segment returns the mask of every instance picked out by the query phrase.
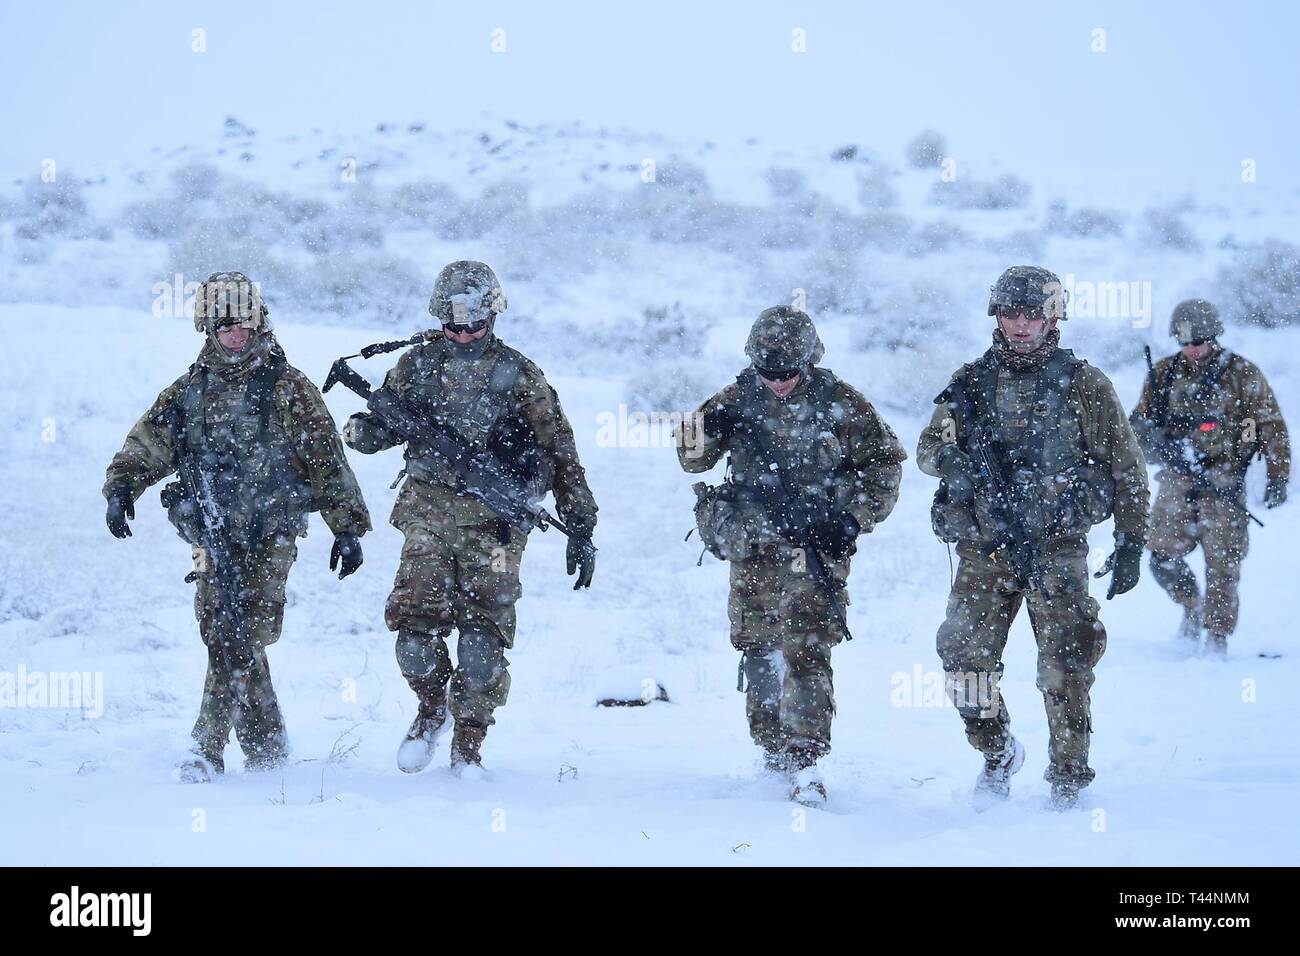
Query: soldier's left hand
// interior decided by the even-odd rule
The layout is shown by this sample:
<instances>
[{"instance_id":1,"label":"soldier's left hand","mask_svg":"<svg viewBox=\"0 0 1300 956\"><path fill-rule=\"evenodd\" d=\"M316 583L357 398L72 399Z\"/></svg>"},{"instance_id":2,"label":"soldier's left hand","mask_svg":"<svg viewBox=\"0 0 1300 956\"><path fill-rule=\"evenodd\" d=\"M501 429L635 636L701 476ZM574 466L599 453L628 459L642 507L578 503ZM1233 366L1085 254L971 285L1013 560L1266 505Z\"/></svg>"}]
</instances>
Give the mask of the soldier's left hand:
<instances>
[{"instance_id":1,"label":"soldier's left hand","mask_svg":"<svg viewBox=\"0 0 1300 956\"><path fill-rule=\"evenodd\" d=\"M589 537L574 536L568 537L566 551L566 566L568 575L577 572L577 576L573 589L577 590L584 587L590 587L594 571L595 557L595 549Z\"/></svg>"},{"instance_id":2,"label":"soldier's left hand","mask_svg":"<svg viewBox=\"0 0 1300 956\"><path fill-rule=\"evenodd\" d=\"M1267 508L1272 509L1282 505L1287 500L1287 482L1280 478L1271 478L1268 482L1264 499L1264 503Z\"/></svg>"},{"instance_id":3,"label":"soldier's left hand","mask_svg":"<svg viewBox=\"0 0 1300 956\"><path fill-rule=\"evenodd\" d=\"M332 572L338 568L341 560L342 567L339 571L340 580L355 572L363 564L363 557L360 539L355 533L341 533L336 536L331 552L329 568Z\"/></svg>"},{"instance_id":4,"label":"soldier's left hand","mask_svg":"<svg viewBox=\"0 0 1300 956\"><path fill-rule=\"evenodd\" d=\"M117 492L107 499L106 523L111 533L118 538L133 536L127 519L135 519L133 500L128 492Z\"/></svg>"},{"instance_id":5,"label":"soldier's left hand","mask_svg":"<svg viewBox=\"0 0 1300 956\"><path fill-rule=\"evenodd\" d=\"M853 515L846 511L828 517L818 524L813 530L813 542L817 549L836 559L841 558L848 553L861 530L859 523Z\"/></svg>"}]
</instances>

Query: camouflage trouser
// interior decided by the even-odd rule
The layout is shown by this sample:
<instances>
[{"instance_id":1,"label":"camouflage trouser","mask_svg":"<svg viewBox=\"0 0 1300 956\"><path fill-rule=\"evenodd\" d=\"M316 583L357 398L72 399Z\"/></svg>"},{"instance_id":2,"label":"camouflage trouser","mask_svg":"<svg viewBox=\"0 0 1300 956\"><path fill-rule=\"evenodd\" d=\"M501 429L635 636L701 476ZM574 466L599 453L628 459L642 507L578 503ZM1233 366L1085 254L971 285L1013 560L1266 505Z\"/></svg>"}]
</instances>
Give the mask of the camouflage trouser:
<instances>
[{"instance_id":1,"label":"camouflage trouser","mask_svg":"<svg viewBox=\"0 0 1300 956\"><path fill-rule=\"evenodd\" d=\"M1200 543L1206 567L1205 599L1202 607L1204 628L1211 633L1225 637L1235 630L1238 614L1238 589L1242 562L1248 550L1248 519L1242 510L1212 494L1189 495L1189 485L1166 481L1161 483L1151 515L1151 533L1147 545L1151 552L1151 569L1156 580L1176 602L1188 609L1195 609L1201 600L1195 574L1184 559Z\"/></svg>"},{"instance_id":2,"label":"camouflage trouser","mask_svg":"<svg viewBox=\"0 0 1300 956\"><path fill-rule=\"evenodd\" d=\"M504 544L496 526L434 526L421 522L404 524L405 542L395 583L386 606L385 619L390 630L398 631L396 654L403 675L422 701L437 700L450 681L449 706L452 716L462 724L483 727L493 724L493 711L506 702L510 685L505 651L514 644L516 602L522 594L519 572L527 537L514 530ZM458 630L457 665L453 672L445 640L454 626Z\"/></svg>"},{"instance_id":3,"label":"camouflage trouser","mask_svg":"<svg viewBox=\"0 0 1300 956\"><path fill-rule=\"evenodd\" d=\"M747 684L746 709L752 739L770 753L796 746L818 755L830 751L831 725L835 709L830 651L844 638L831 605L803 564L789 549L764 549L752 560L731 563L729 607L732 644L744 653L743 668ZM847 605L848 558L826 564L836 585L841 605Z\"/></svg>"},{"instance_id":4,"label":"camouflage trouser","mask_svg":"<svg viewBox=\"0 0 1300 956\"><path fill-rule=\"evenodd\" d=\"M210 576L200 575L194 604L202 638L208 649L208 665L199 717L191 735L206 752L220 754L228 741L232 725L245 756L275 756L285 752L287 744L284 725L271 678L264 647L278 640L282 628L286 578L297 555L296 539L290 536L273 536L251 551L237 553L241 574L241 609L254 651L247 675L247 706L238 706L239 694L226 664L218 635L218 602Z\"/></svg>"},{"instance_id":5,"label":"camouflage trouser","mask_svg":"<svg viewBox=\"0 0 1300 956\"><path fill-rule=\"evenodd\" d=\"M998 688L1003 668L1002 657L1011 624L1025 600L1038 647L1037 685L1044 697L1050 735L1048 779L1067 778L1086 784L1095 776L1088 763L1091 723L1089 691L1094 681L1093 669L1104 652L1107 637L1098 617L1098 603L1088 595L1087 542L1081 538L1055 542L1040 556L1044 569L1043 587L1035 592L1022 592L1003 562L982 555L980 547L964 544L957 546L960 561L948 603L946 619L938 631L937 646L950 686L967 691L953 695L970 743L988 756L1005 748L1011 719Z\"/></svg>"}]
</instances>

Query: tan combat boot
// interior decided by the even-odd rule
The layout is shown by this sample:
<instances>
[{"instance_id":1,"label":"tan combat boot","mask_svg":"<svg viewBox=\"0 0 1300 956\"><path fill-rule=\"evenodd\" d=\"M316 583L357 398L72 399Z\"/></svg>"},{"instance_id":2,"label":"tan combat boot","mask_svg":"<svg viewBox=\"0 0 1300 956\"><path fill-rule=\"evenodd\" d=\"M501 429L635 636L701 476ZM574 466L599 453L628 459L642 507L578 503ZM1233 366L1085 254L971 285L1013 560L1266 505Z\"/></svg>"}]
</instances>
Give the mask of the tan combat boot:
<instances>
[{"instance_id":1,"label":"tan combat boot","mask_svg":"<svg viewBox=\"0 0 1300 956\"><path fill-rule=\"evenodd\" d=\"M406 773L417 773L425 769L432 760L438 739L448 730L447 700L445 688L438 688L435 692L421 697L418 711L399 748L397 758L399 769Z\"/></svg>"},{"instance_id":2,"label":"tan combat boot","mask_svg":"<svg viewBox=\"0 0 1300 956\"><path fill-rule=\"evenodd\" d=\"M458 721L455 723L451 747L450 764L452 772L461 777L476 777L482 774L480 749L487 732L487 727L471 726Z\"/></svg>"}]
</instances>

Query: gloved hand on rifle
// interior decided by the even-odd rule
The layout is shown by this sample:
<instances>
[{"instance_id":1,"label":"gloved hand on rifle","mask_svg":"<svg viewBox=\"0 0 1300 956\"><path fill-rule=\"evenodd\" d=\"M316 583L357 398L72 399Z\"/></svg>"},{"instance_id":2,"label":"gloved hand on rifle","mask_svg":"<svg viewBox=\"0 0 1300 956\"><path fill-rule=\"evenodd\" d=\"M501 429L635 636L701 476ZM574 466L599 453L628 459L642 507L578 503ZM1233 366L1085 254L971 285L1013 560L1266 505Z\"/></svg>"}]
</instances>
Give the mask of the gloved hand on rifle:
<instances>
[{"instance_id":1,"label":"gloved hand on rifle","mask_svg":"<svg viewBox=\"0 0 1300 956\"><path fill-rule=\"evenodd\" d=\"M734 431L735 425L734 417L727 406L720 406L703 415L703 430L706 435L721 441L730 438Z\"/></svg>"},{"instance_id":2,"label":"gloved hand on rifle","mask_svg":"<svg viewBox=\"0 0 1300 956\"><path fill-rule=\"evenodd\" d=\"M1131 590L1139 582L1143 544L1140 540L1135 540L1120 532L1116 539L1116 548L1098 571L1094 574L1094 578L1102 578L1113 571L1113 576L1107 594L1107 600Z\"/></svg>"},{"instance_id":3,"label":"gloved hand on rifle","mask_svg":"<svg viewBox=\"0 0 1300 956\"><path fill-rule=\"evenodd\" d=\"M345 532L336 535L331 552L329 567L331 571L338 569L341 560L341 568L339 572L339 580L355 572L363 563L362 546L358 535Z\"/></svg>"},{"instance_id":4,"label":"gloved hand on rifle","mask_svg":"<svg viewBox=\"0 0 1300 956\"><path fill-rule=\"evenodd\" d=\"M124 490L116 490L109 497L107 503L106 523L111 533L118 538L124 538L132 535L128 521L135 518L133 500L129 492Z\"/></svg>"},{"instance_id":5,"label":"gloved hand on rifle","mask_svg":"<svg viewBox=\"0 0 1300 956\"><path fill-rule=\"evenodd\" d=\"M947 486L950 501L958 503L967 503L974 499L976 468L971 458L955 444L945 445L935 461Z\"/></svg>"},{"instance_id":6,"label":"gloved hand on rifle","mask_svg":"<svg viewBox=\"0 0 1300 956\"><path fill-rule=\"evenodd\" d=\"M1287 481L1277 476L1268 480L1264 501L1265 507L1272 509L1282 505L1287 500Z\"/></svg>"},{"instance_id":7,"label":"gloved hand on rifle","mask_svg":"<svg viewBox=\"0 0 1300 956\"><path fill-rule=\"evenodd\" d=\"M811 541L816 549L833 558L842 558L849 552L861 529L859 523L853 515L845 510L826 517L813 527Z\"/></svg>"},{"instance_id":8,"label":"gloved hand on rifle","mask_svg":"<svg viewBox=\"0 0 1300 956\"><path fill-rule=\"evenodd\" d=\"M590 587L594 571L595 557L595 549L591 542L590 532L582 533L574 531L567 541L566 552L566 574L577 574L573 590Z\"/></svg>"},{"instance_id":9,"label":"gloved hand on rifle","mask_svg":"<svg viewBox=\"0 0 1300 956\"><path fill-rule=\"evenodd\" d=\"M835 558L844 557L860 530L859 524L849 512L829 509L825 502L810 498L805 498L790 503L787 509L789 537L796 543L806 543L814 549Z\"/></svg>"},{"instance_id":10,"label":"gloved hand on rifle","mask_svg":"<svg viewBox=\"0 0 1300 956\"><path fill-rule=\"evenodd\" d=\"M1186 472L1193 465L1185 455L1186 446L1185 441L1166 438L1157 445L1158 456L1163 462L1176 472Z\"/></svg>"}]
</instances>

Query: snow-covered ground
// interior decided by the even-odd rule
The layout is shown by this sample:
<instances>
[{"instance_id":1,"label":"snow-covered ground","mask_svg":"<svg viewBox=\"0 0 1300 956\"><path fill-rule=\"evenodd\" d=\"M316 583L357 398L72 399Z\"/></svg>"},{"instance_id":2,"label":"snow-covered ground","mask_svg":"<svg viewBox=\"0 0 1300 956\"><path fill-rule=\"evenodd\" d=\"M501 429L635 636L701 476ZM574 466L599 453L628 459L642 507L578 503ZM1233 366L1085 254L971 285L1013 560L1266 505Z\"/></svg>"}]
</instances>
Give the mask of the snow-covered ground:
<instances>
[{"instance_id":1,"label":"snow-covered ground","mask_svg":"<svg viewBox=\"0 0 1300 956\"><path fill-rule=\"evenodd\" d=\"M0 862L82 864L411 863L800 864L1295 864L1299 857L1300 746L1293 731L1300 660L1294 645L1294 543L1300 535L1300 505L1265 513L1245 567L1241 626L1226 661L1181 657L1172 644L1177 611L1150 580L1101 609L1110 640L1094 692L1096 780L1082 809L1062 815L1045 810L1046 734L1030 633L1023 616L1012 631L1003 690L1030 755L1009 803L978 816L967 799L979 762L950 706L902 683L937 673L933 641L948 588L948 558L927 527L932 482L908 464L896 514L862 543L850 585L852 642L837 649L834 751L823 763L831 796L826 811L801 811L756 772L725 621L726 568L681 540L691 524L691 486L669 447L605 447L599 423L627 400L623 367L598 354L542 363L568 410L601 512L594 589L571 592L558 534L534 535L526 554L511 697L483 749L489 777L475 784L451 777L442 762L415 778L397 772L393 753L414 709L380 617L397 562L400 535L385 523L399 455L352 456L376 522L361 572L340 583L326 569L330 536L317 517L290 578L284 638L269 652L294 751L286 771L245 775L232 743L227 777L211 787L180 787L169 776L196 711L205 660L183 578L189 557L150 490L138 504L133 538L118 542L103 527L102 470L132 422L196 354L200 341L184 321L156 319L144 303L136 310L35 305L0 306L8 347L0 394L7 424L0 432L0 671L102 673L102 711L0 708ZM333 358L391 334L392 327L319 325L286 302L274 315L290 360L320 382ZM828 365L876 399L911 451L927 409L895 410L891 352L850 350L838 325L827 323ZM1300 405L1300 330L1233 330L1228 342L1265 366L1293 420ZM723 316L704 357L713 390L740 366L746 313ZM593 705L610 683L637 689L645 676L662 681L672 702L611 710ZM1083 350L1133 402L1143 367ZM338 420L358 407L341 388L327 398ZM940 387L954 362L915 388L928 395ZM1093 533L1098 557L1108 551L1109 525ZM568 322L529 345L576 334ZM420 327L422 302L414 301L404 328ZM526 296L512 292L512 309L536 314ZM1088 331L1082 320L1065 326L1066 343ZM982 329L979 301L962 309ZM511 341L511 311L498 328Z\"/></svg>"}]
</instances>

